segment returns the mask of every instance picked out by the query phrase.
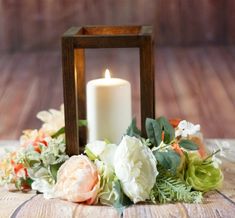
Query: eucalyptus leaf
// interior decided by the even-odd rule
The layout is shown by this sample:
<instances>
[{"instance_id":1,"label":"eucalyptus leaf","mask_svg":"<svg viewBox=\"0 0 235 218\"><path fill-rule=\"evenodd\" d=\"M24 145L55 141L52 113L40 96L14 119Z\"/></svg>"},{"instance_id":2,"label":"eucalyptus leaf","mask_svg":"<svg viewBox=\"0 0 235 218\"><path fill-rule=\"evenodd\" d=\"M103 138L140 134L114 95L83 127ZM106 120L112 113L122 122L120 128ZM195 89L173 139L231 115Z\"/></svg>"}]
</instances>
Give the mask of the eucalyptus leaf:
<instances>
[{"instance_id":1,"label":"eucalyptus leaf","mask_svg":"<svg viewBox=\"0 0 235 218\"><path fill-rule=\"evenodd\" d=\"M136 118L135 118L133 119L132 120L132 121L126 132L126 136L127 135L131 137L135 136L136 137L138 138L141 137L141 132L138 128L136 124Z\"/></svg>"},{"instance_id":2,"label":"eucalyptus leaf","mask_svg":"<svg viewBox=\"0 0 235 218\"><path fill-rule=\"evenodd\" d=\"M113 188L115 195L115 200L113 205L115 208L119 213L120 214L122 214L124 209L129 206L133 204L133 202L126 196L122 190L120 182L118 179L115 179L113 182Z\"/></svg>"},{"instance_id":3,"label":"eucalyptus leaf","mask_svg":"<svg viewBox=\"0 0 235 218\"><path fill-rule=\"evenodd\" d=\"M147 135L152 144L157 147L158 146L160 145L162 138L161 139L162 135L161 137L162 132L161 127L158 121L150 118L147 118L146 121L146 129Z\"/></svg>"},{"instance_id":4,"label":"eucalyptus leaf","mask_svg":"<svg viewBox=\"0 0 235 218\"><path fill-rule=\"evenodd\" d=\"M173 173L175 174L178 167L180 163L180 157L177 153L172 151L164 152L154 151L153 153L157 161L157 163L161 165L164 169L169 170Z\"/></svg>"},{"instance_id":5,"label":"eucalyptus leaf","mask_svg":"<svg viewBox=\"0 0 235 218\"><path fill-rule=\"evenodd\" d=\"M180 140L179 145L179 146L184 148L188 150L198 150L199 148L199 146L192 141L191 140L184 139Z\"/></svg>"},{"instance_id":6,"label":"eucalyptus leaf","mask_svg":"<svg viewBox=\"0 0 235 218\"><path fill-rule=\"evenodd\" d=\"M168 144L174 139L175 135L175 131L173 127L165 117L162 116L157 119L157 120L160 125L161 128L164 132L164 143Z\"/></svg>"},{"instance_id":7,"label":"eucalyptus leaf","mask_svg":"<svg viewBox=\"0 0 235 218\"><path fill-rule=\"evenodd\" d=\"M59 164L50 165L49 168L51 174L55 181L57 181L57 173L60 167L63 163L57 163Z\"/></svg>"}]
</instances>

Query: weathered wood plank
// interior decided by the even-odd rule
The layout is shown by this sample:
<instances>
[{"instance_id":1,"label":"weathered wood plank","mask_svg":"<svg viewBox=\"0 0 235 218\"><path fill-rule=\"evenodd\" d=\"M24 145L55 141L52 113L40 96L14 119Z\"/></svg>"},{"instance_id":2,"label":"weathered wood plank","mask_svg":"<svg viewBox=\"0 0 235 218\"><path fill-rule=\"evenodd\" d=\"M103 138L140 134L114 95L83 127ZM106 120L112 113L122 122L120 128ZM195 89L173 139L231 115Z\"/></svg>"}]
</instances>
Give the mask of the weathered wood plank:
<instances>
[{"instance_id":1,"label":"weathered wood plank","mask_svg":"<svg viewBox=\"0 0 235 218\"><path fill-rule=\"evenodd\" d=\"M162 116L160 115L166 116L170 118L180 117L180 118L184 117L180 108L176 90L173 84L174 83L171 77L171 73L172 73L168 68L169 61L163 54L165 50L163 51L157 55L156 60L157 65L156 80L156 88L155 92L156 100L156 115L158 116ZM170 100L166 102L166 99Z\"/></svg>"},{"instance_id":2,"label":"weathered wood plank","mask_svg":"<svg viewBox=\"0 0 235 218\"><path fill-rule=\"evenodd\" d=\"M36 218L47 217L67 218L76 217L83 217L90 218L94 217L94 216L98 218L111 217L116 218L114 217L119 217L117 212L114 208L106 206L102 206L92 205L92 206L73 203L66 201L56 199L46 200L44 199L42 195L37 195L39 196L34 197L23 206L21 208L18 213L15 214L17 218L31 218L32 216Z\"/></svg>"},{"instance_id":3,"label":"weathered wood plank","mask_svg":"<svg viewBox=\"0 0 235 218\"><path fill-rule=\"evenodd\" d=\"M224 42L226 33L224 24L225 16L225 1L217 0L212 1L208 0L193 0L187 1L181 0L181 19L182 43L187 45L190 44L199 44L205 42L211 43L215 42L219 43Z\"/></svg>"},{"instance_id":4,"label":"weathered wood plank","mask_svg":"<svg viewBox=\"0 0 235 218\"><path fill-rule=\"evenodd\" d=\"M235 44L234 15L235 5L233 0L173 0L148 0L147 3L141 0L131 1L133 0L118 1L100 0L98 4L96 0L82 0L78 1L74 0L37 0L33 1L29 0L14 1L10 0L2 0L0 3L0 12L1 16L0 23L0 50L9 50L7 51L23 50L59 49L60 43L60 37L63 32L71 26L89 24L108 24L112 25L129 24L150 24L154 26L158 45L190 45L214 43Z\"/></svg>"},{"instance_id":5,"label":"weathered wood plank","mask_svg":"<svg viewBox=\"0 0 235 218\"><path fill-rule=\"evenodd\" d=\"M171 81L176 97L181 113L181 117L185 118L190 117L192 122L199 123L199 112L195 106L197 104L195 96L191 87L187 85L187 80L185 80L185 74L186 74L183 70L181 66L181 61L177 60L177 56L169 49L165 49L162 55L165 59L166 65L168 70L168 74L170 74L170 78L169 81ZM181 51L177 49L176 52L177 54Z\"/></svg>"},{"instance_id":6,"label":"weathered wood plank","mask_svg":"<svg viewBox=\"0 0 235 218\"><path fill-rule=\"evenodd\" d=\"M230 202L217 193L210 193L210 196L205 199L205 203L201 204L186 204L178 203L174 204L154 205L135 205L128 208L124 210L123 217L126 218L133 218L131 217L140 218L145 217L152 218L184 217L200 218L205 217L215 218L224 217L232 218L235 212L235 208L234 204Z\"/></svg>"},{"instance_id":7,"label":"weathered wood plank","mask_svg":"<svg viewBox=\"0 0 235 218\"><path fill-rule=\"evenodd\" d=\"M205 52L205 49L201 48L197 48L199 49L189 50L186 54L192 65L195 69L195 75L194 79L198 78L198 83L199 81L201 94L198 98L202 98L203 110L203 124L211 126L201 130L206 134L210 128L210 134L206 137L217 137L218 133L221 137L228 138L232 130L230 130L235 118L228 115L234 112L234 107L227 95L225 90L226 88L222 85L215 72L214 65L211 65ZM228 129L220 129L216 128L216 124L218 127L221 123L219 118L218 120L218 114L224 113L226 108L226 114L223 119L231 127ZM223 105L221 105L221 101L223 101Z\"/></svg>"},{"instance_id":8,"label":"weathered wood plank","mask_svg":"<svg viewBox=\"0 0 235 218\"><path fill-rule=\"evenodd\" d=\"M235 42L235 24L234 26L235 18L235 12L234 14L235 8L235 1L233 0L227 0L226 3L226 21L227 37L227 43L230 44L234 44Z\"/></svg>"},{"instance_id":9,"label":"weathered wood plank","mask_svg":"<svg viewBox=\"0 0 235 218\"><path fill-rule=\"evenodd\" d=\"M200 123L205 137L214 137L227 138L235 136L235 128L233 128L235 117L230 115L235 113L234 101L235 97L235 49L224 47L210 47L205 49L201 48L160 48L156 50L155 66L156 80L155 96L156 98L156 116L163 115L170 117L178 117L186 119L196 123ZM36 113L41 110L52 108L58 108L63 101L63 94L61 67L61 58L59 53L55 52L34 52L30 53L19 53L12 55L1 55L0 64L0 139L17 139L20 135L23 129L30 128L38 128L41 124L35 117ZM103 75L104 69L109 67L114 77L119 77L130 81L132 86L132 96L133 114L139 121L140 115L140 100L139 71L139 62L138 51L134 49L103 49L99 50L88 50L86 54L87 58L86 68L87 72L87 80L99 78ZM221 129L221 119L225 123Z\"/></svg>"},{"instance_id":10,"label":"weathered wood plank","mask_svg":"<svg viewBox=\"0 0 235 218\"><path fill-rule=\"evenodd\" d=\"M0 216L1 218L5 218L10 217L19 206L30 199L35 196L35 193L33 192L27 193L15 192L10 192L1 188L0 191Z\"/></svg>"},{"instance_id":11,"label":"weathered wood plank","mask_svg":"<svg viewBox=\"0 0 235 218\"><path fill-rule=\"evenodd\" d=\"M154 22L156 30L156 40L157 44L164 45L177 45L181 43L182 41L182 34L184 34L182 31L182 23L180 13L181 13L180 6L180 0L173 0L175 1L167 0L158 0L155 7L156 9L155 15L156 17L156 21ZM173 33L174 37L171 37Z\"/></svg>"},{"instance_id":12,"label":"weathered wood plank","mask_svg":"<svg viewBox=\"0 0 235 218\"><path fill-rule=\"evenodd\" d=\"M235 94L234 96L235 90L235 69L234 58L229 55L227 50L221 48L219 53L215 51L217 50L212 47L208 47L210 48L207 48L206 53L207 56L211 66L213 66L215 72L218 78L223 86L228 97L233 105L235 106ZM232 66L229 65L234 65L232 69Z\"/></svg>"},{"instance_id":13,"label":"weathered wood plank","mask_svg":"<svg viewBox=\"0 0 235 218\"><path fill-rule=\"evenodd\" d=\"M6 73L13 72L15 73L10 74L10 78L5 84L5 94L1 97L0 102L1 105L5 105L7 107L1 108L1 114L10 114L11 118L12 119L8 119L7 116L0 116L1 121L0 125L2 130L0 136L1 139L4 135L5 139L15 137L18 133L17 126L23 118L24 105L26 108L27 106L25 103L26 97L28 94L29 88L32 84L32 80L37 79L33 75L31 71L34 65L35 67L35 61L33 64L33 60L32 56L27 58L23 55L16 54L13 58L14 58L12 64ZM27 62L19 62L21 56L23 60L27 59ZM12 105L20 105L21 103L21 107L17 107ZM9 82L11 85L13 86L9 86ZM19 114L23 115L19 117ZM32 95L32 91L30 94Z\"/></svg>"}]
</instances>

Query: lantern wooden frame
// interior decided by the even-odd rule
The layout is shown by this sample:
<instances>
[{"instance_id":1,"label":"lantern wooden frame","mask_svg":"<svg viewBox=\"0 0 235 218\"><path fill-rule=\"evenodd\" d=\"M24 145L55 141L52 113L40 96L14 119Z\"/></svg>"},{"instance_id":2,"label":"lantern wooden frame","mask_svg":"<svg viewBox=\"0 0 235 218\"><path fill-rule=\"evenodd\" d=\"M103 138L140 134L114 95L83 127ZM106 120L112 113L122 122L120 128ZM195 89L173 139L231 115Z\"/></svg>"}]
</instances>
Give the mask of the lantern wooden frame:
<instances>
[{"instance_id":1,"label":"lantern wooden frame","mask_svg":"<svg viewBox=\"0 0 235 218\"><path fill-rule=\"evenodd\" d=\"M154 46L152 26L83 26L81 27L72 27L62 35L62 61L63 79L64 95L65 117L66 149L68 155L72 155L77 154L82 151L81 146L79 150L79 145L85 145L86 141L86 130L84 127L80 128L78 126L78 119L86 119L86 109L85 58L85 49L88 48L135 48L133 47L139 48L140 60L140 74L141 128L144 136L146 135L145 128L145 121L146 117L155 118L155 100L154 77Z\"/></svg>"}]
</instances>

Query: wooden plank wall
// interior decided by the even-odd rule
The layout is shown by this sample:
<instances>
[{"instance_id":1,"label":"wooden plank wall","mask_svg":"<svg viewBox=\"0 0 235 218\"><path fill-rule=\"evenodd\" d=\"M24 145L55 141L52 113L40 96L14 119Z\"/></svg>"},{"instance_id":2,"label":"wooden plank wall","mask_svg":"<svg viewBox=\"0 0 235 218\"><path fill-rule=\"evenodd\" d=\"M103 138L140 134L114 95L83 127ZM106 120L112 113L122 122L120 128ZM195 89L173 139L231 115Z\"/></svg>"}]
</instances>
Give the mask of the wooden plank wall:
<instances>
[{"instance_id":1,"label":"wooden plank wall","mask_svg":"<svg viewBox=\"0 0 235 218\"><path fill-rule=\"evenodd\" d=\"M89 24L149 24L155 27L157 45L188 45L211 44L231 44L235 43L235 0L117 0L34 0L0 0L0 51L30 50L49 49L59 49L59 37L65 30L71 26Z\"/></svg>"}]
</instances>

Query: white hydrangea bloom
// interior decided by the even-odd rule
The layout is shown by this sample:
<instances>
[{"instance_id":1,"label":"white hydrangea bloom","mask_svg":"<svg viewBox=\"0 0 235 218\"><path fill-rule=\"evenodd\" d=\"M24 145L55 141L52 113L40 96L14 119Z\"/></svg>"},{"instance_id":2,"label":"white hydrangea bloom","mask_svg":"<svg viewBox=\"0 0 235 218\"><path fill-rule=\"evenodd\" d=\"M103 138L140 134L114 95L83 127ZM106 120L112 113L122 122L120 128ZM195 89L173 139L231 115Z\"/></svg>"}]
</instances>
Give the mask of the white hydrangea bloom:
<instances>
[{"instance_id":1,"label":"white hydrangea bloom","mask_svg":"<svg viewBox=\"0 0 235 218\"><path fill-rule=\"evenodd\" d=\"M199 124L195 125L192 123L185 121L187 120L183 120L178 124L178 128L177 126L175 133L175 137L181 136L182 137L186 137L190 135L194 135L199 132L200 132L200 126Z\"/></svg>"}]
</instances>

